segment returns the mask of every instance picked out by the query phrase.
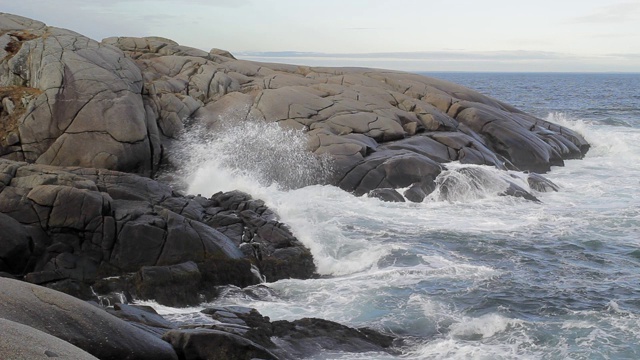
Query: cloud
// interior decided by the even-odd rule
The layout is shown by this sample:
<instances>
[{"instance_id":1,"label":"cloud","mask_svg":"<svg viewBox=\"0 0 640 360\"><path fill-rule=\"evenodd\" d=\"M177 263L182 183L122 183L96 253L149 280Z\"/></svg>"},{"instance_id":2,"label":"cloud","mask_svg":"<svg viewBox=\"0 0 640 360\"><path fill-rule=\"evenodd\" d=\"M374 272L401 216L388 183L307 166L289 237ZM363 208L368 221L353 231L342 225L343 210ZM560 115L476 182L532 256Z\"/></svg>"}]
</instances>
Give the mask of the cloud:
<instances>
[{"instance_id":1,"label":"cloud","mask_svg":"<svg viewBox=\"0 0 640 360\"><path fill-rule=\"evenodd\" d=\"M573 18L569 22L576 23L615 23L635 21L640 23L640 2L625 2L623 3L618 3L603 7L598 8L596 11L590 14Z\"/></svg>"},{"instance_id":2,"label":"cloud","mask_svg":"<svg viewBox=\"0 0 640 360\"><path fill-rule=\"evenodd\" d=\"M233 8L237 8L253 4L253 0L183 0L182 3L187 4L197 4L206 6L217 7ZM117 0L116 2L151 2L148 0ZM154 2L166 2L172 0L154 0ZM95 3L103 3L103 0L99 0Z\"/></svg>"},{"instance_id":3,"label":"cloud","mask_svg":"<svg viewBox=\"0 0 640 360\"><path fill-rule=\"evenodd\" d=\"M397 61L410 60L417 60L430 61L434 60L451 61L493 61L516 60L547 60L566 59L572 57L572 55L553 52L516 50L517 51L490 51L486 52L474 51L438 51L416 52L387 52L365 53L328 53L287 51L271 52L237 52L236 55L248 58L266 58L327 59L346 59L393 60Z\"/></svg>"},{"instance_id":4,"label":"cloud","mask_svg":"<svg viewBox=\"0 0 640 360\"><path fill-rule=\"evenodd\" d=\"M611 57L624 59L631 60L640 60L640 53L615 53L611 54L607 54L606 56Z\"/></svg>"},{"instance_id":5,"label":"cloud","mask_svg":"<svg viewBox=\"0 0 640 360\"><path fill-rule=\"evenodd\" d=\"M246 60L294 64L310 66L369 67L408 71L473 71L524 72L640 72L639 54L632 53L622 54L611 54L596 56L581 56L567 53L536 51L492 51L488 52L470 51L393 52L367 53L327 53L284 51L278 52L233 52L236 57Z\"/></svg>"}]
</instances>

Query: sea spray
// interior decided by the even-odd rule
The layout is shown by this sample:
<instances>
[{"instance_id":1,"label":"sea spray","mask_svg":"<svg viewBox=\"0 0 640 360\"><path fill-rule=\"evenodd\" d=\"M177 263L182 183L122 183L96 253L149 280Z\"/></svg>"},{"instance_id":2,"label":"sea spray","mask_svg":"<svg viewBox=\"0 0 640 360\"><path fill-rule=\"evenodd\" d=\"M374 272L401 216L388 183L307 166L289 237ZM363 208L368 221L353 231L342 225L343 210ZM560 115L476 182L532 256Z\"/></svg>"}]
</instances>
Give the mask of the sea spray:
<instances>
[{"instance_id":1,"label":"sea spray","mask_svg":"<svg viewBox=\"0 0 640 360\"><path fill-rule=\"evenodd\" d=\"M310 185L327 183L332 173L331 159L326 155L317 156L308 150L306 134L302 131L284 128L276 123L268 123L258 120L249 120L243 121L219 122L214 126L191 126L183 135L185 145L179 152L179 165L189 185L189 192L224 191L236 189L247 191L256 186L266 187L273 186L282 190L295 189Z\"/></svg>"}]
</instances>

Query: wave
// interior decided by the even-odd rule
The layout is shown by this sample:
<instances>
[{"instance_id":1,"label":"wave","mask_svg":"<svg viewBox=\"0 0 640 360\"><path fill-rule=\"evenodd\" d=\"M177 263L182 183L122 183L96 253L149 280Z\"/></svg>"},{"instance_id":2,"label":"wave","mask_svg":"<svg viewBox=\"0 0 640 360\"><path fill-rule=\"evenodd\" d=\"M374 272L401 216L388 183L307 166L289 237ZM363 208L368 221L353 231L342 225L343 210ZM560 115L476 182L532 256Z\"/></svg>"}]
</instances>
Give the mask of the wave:
<instances>
[{"instance_id":1,"label":"wave","mask_svg":"<svg viewBox=\"0 0 640 360\"><path fill-rule=\"evenodd\" d=\"M184 134L186 146L179 151L180 169L187 174L188 192L210 194L212 190L223 191L235 189L256 191L256 187L273 187L283 190L288 190L316 184L326 183L332 174L331 159L327 156L318 156L308 151L306 135L300 131L283 128L276 123L268 123L257 120L248 120L243 122L221 123L212 127L193 127Z\"/></svg>"}]
</instances>

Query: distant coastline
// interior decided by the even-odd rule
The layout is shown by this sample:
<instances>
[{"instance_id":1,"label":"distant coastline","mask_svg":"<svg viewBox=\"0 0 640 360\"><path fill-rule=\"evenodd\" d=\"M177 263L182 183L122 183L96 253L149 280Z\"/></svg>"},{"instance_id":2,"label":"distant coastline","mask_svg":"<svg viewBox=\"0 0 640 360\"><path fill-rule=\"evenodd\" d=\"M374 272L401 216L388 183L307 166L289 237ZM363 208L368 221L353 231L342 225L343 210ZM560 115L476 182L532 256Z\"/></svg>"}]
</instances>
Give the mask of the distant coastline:
<instances>
[{"instance_id":1,"label":"distant coastline","mask_svg":"<svg viewBox=\"0 0 640 360\"><path fill-rule=\"evenodd\" d=\"M299 65L337 67L366 67L419 73L428 72L458 72L473 73L477 72L520 73L609 73L640 74L637 56L629 55L618 55L596 56L577 59L574 55L550 52L528 51L499 51L483 52L461 51L406 52L372 53L336 53L281 51L266 52L248 51L234 51L234 55L239 59L264 62L279 62ZM611 71L611 61L615 62L616 71Z\"/></svg>"}]
</instances>

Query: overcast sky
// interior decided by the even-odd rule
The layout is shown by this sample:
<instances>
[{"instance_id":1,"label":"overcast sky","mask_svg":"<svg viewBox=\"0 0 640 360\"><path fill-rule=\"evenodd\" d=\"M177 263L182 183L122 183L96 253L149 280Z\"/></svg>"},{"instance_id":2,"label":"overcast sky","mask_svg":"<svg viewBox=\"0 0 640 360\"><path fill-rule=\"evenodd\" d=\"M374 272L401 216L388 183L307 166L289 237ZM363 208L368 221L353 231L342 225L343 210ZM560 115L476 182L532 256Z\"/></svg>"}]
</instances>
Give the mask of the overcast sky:
<instances>
[{"instance_id":1,"label":"overcast sky","mask_svg":"<svg viewBox=\"0 0 640 360\"><path fill-rule=\"evenodd\" d=\"M183 44L207 50L214 47L229 50L240 58L311 65L365 66L414 71L567 71L640 72L640 0L392 0L103 0L0 0L0 11L30 17L54 26L68 28L97 40L111 36L163 36Z\"/></svg>"}]
</instances>

